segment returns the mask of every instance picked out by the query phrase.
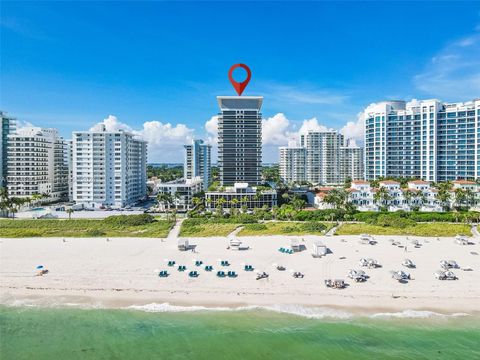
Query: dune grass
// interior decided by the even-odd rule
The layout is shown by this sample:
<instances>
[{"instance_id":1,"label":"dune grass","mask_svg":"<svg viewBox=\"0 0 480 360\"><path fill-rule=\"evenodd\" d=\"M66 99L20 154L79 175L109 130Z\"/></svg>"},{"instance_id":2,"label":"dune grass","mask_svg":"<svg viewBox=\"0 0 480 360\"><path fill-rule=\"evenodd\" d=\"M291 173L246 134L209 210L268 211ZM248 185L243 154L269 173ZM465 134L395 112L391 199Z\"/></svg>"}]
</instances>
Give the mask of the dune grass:
<instances>
[{"instance_id":1,"label":"dune grass","mask_svg":"<svg viewBox=\"0 0 480 360\"><path fill-rule=\"evenodd\" d=\"M242 224L232 223L214 223L194 224L189 224L187 220L182 224L179 236L184 237L207 237L222 236L226 236L236 229L238 227Z\"/></svg>"},{"instance_id":2,"label":"dune grass","mask_svg":"<svg viewBox=\"0 0 480 360\"><path fill-rule=\"evenodd\" d=\"M74 219L70 220L50 219L37 219L33 220L18 219L14 220L10 219L0 219L0 237L7 238L34 237L151 237L166 238L174 223L172 221L160 220L157 219L151 223L138 225L128 225L120 223L112 223L104 220L86 219Z\"/></svg>"},{"instance_id":3,"label":"dune grass","mask_svg":"<svg viewBox=\"0 0 480 360\"><path fill-rule=\"evenodd\" d=\"M459 234L464 234L471 235L471 227L467 224L455 224L434 222L436 223L420 223L410 226L403 227L381 226L362 223L349 223L341 225L336 231L336 235L354 235L366 233L373 235L405 235L431 237L450 237Z\"/></svg>"},{"instance_id":4,"label":"dune grass","mask_svg":"<svg viewBox=\"0 0 480 360\"><path fill-rule=\"evenodd\" d=\"M311 222L283 222L269 222L257 224L246 224L243 229L239 232L238 236L251 236L274 235L318 235L323 234L333 227L333 223Z\"/></svg>"}]
</instances>

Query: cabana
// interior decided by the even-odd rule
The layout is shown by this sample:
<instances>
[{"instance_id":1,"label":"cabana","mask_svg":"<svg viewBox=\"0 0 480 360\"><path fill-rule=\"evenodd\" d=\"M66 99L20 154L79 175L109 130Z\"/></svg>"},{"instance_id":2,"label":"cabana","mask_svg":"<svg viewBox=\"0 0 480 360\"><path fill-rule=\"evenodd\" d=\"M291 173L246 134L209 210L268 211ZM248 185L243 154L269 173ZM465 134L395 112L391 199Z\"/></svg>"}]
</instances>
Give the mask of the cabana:
<instances>
[{"instance_id":1,"label":"cabana","mask_svg":"<svg viewBox=\"0 0 480 360\"><path fill-rule=\"evenodd\" d=\"M182 238L178 239L178 250L182 251L186 251L190 249L190 245L188 239L180 239Z\"/></svg>"},{"instance_id":2,"label":"cabana","mask_svg":"<svg viewBox=\"0 0 480 360\"><path fill-rule=\"evenodd\" d=\"M321 241L317 240L315 240L313 244L312 256L315 258L319 258L326 255L328 251L327 247Z\"/></svg>"}]
</instances>

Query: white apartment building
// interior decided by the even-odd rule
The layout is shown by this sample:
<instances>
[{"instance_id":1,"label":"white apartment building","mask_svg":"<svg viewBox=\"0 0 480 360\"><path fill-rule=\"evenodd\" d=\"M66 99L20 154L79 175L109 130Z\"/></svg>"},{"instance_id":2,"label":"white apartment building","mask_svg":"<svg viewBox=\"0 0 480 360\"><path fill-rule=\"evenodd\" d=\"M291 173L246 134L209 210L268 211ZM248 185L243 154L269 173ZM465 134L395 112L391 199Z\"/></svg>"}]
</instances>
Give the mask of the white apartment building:
<instances>
[{"instance_id":1,"label":"white apartment building","mask_svg":"<svg viewBox=\"0 0 480 360\"><path fill-rule=\"evenodd\" d=\"M72 162L73 172L72 176L73 194L73 201L86 207L95 208L106 206L122 207L133 203L146 197L146 177L147 143L122 130L114 132L106 131L105 126L101 124L88 131L73 133L72 144Z\"/></svg>"},{"instance_id":2,"label":"white apartment building","mask_svg":"<svg viewBox=\"0 0 480 360\"><path fill-rule=\"evenodd\" d=\"M202 180L203 186L203 190L207 189L211 182L211 145L205 144L203 140L193 140L192 144L184 145L185 152L184 163L184 180L191 180L200 177Z\"/></svg>"},{"instance_id":3,"label":"white apartment building","mask_svg":"<svg viewBox=\"0 0 480 360\"><path fill-rule=\"evenodd\" d=\"M44 201L64 200L68 195L68 170L66 142L58 134L57 129L44 129L36 127L28 127L17 130L15 134L8 135L7 148L7 188L10 196L21 197L26 197L38 194L47 194L48 198Z\"/></svg>"},{"instance_id":4,"label":"white apartment building","mask_svg":"<svg viewBox=\"0 0 480 360\"><path fill-rule=\"evenodd\" d=\"M339 157L340 161L339 170L339 183L348 179L353 180L359 180L364 179L364 152L363 148L359 147L353 139L347 139L344 146L341 146L339 150Z\"/></svg>"},{"instance_id":5,"label":"white apartment building","mask_svg":"<svg viewBox=\"0 0 480 360\"><path fill-rule=\"evenodd\" d=\"M289 143L289 146L279 148L280 159L279 164L280 177L287 183L296 182L309 182L313 184L326 184L330 185L343 183L346 179L355 180L364 178L363 148L357 146L353 139L348 139L344 143L344 136L333 130L328 131L309 131L305 134L300 134L301 146L296 146L293 141Z\"/></svg>"},{"instance_id":6,"label":"white apartment building","mask_svg":"<svg viewBox=\"0 0 480 360\"><path fill-rule=\"evenodd\" d=\"M343 135L334 130L324 131L315 131L311 130L304 134L300 134L301 146L306 148L307 154L306 168L307 170L306 177L307 181L313 184L338 184L340 181L339 171L340 167L340 147L344 144L344 139Z\"/></svg>"},{"instance_id":7,"label":"white apartment building","mask_svg":"<svg viewBox=\"0 0 480 360\"><path fill-rule=\"evenodd\" d=\"M279 174L282 181L288 184L296 182L301 183L306 182L306 176L307 170L306 166L307 156L307 151L305 147L299 146L290 141L289 146L279 148L280 157L279 166Z\"/></svg>"},{"instance_id":8,"label":"white apartment building","mask_svg":"<svg viewBox=\"0 0 480 360\"><path fill-rule=\"evenodd\" d=\"M401 188L399 183L395 181L387 180L379 182L379 188L372 188L368 181L357 180L352 182L351 187L347 190L349 193L349 201L355 205L359 211L377 211L382 207L386 207L390 211L397 211L401 210L408 211L415 209L425 212L439 211L443 211L442 205L438 198L438 190L431 185L431 182L420 180L409 181L407 188ZM455 194L455 190L459 188L469 191L474 194L474 204L471 205L474 210L480 203L480 186L474 182L461 180L462 181L454 181L449 193L450 198L448 203L451 208L456 204ZM329 188L319 188L315 198L315 206L320 209L327 209L333 207L324 201L325 196L334 188ZM376 195L382 189L386 189L386 198L377 200Z\"/></svg>"},{"instance_id":9,"label":"white apartment building","mask_svg":"<svg viewBox=\"0 0 480 360\"><path fill-rule=\"evenodd\" d=\"M261 190L256 187L252 187L247 183L235 183L234 186L228 187L221 191L210 191L205 193L206 207L207 209L212 210L216 209L219 204L223 208L240 208L245 205L248 209L261 208L266 205L269 209L278 204L277 203L277 192L274 190Z\"/></svg>"},{"instance_id":10,"label":"white apartment building","mask_svg":"<svg viewBox=\"0 0 480 360\"><path fill-rule=\"evenodd\" d=\"M365 127L365 176L367 180L376 179L380 177L412 177L437 182L460 179L474 180L480 178L480 99L461 103L443 103L436 99L419 101L413 100L409 102L401 101L388 101L375 104L364 109Z\"/></svg>"},{"instance_id":11,"label":"white apartment building","mask_svg":"<svg viewBox=\"0 0 480 360\"><path fill-rule=\"evenodd\" d=\"M203 180L199 177L197 177L192 179L188 179L183 182L177 182L175 181L163 183L156 183L155 188L158 194L170 194L172 201L172 207L180 211L186 211L190 210L194 207L193 200L194 195L202 191L203 189Z\"/></svg>"}]
</instances>

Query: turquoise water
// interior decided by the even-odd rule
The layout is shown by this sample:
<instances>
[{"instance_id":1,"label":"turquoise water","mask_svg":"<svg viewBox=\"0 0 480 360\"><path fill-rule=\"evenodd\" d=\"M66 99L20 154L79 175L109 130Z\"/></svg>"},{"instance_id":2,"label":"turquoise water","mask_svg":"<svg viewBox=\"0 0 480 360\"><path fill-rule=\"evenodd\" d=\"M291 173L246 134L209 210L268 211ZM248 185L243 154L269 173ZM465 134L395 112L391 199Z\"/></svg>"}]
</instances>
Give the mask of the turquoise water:
<instances>
[{"instance_id":1,"label":"turquoise water","mask_svg":"<svg viewBox=\"0 0 480 360\"><path fill-rule=\"evenodd\" d=\"M323 320L259 310L215 312L208 311L167 313L151 313L133 310L93 310L62 308L40 308L0 307L0 359L225 359L457 359L480 359L480 319L468 317L448 319L380 319L360 318L345 320Z\"/></svg>"}]
</instances>

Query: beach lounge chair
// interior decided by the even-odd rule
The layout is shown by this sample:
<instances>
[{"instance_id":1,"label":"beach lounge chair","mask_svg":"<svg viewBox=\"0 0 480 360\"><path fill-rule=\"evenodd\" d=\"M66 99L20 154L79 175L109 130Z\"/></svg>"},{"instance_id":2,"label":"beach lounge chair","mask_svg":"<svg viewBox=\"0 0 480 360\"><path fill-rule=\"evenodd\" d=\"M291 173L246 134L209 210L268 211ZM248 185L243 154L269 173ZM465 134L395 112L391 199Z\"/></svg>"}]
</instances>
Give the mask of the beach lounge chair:
<instances>
[{"instance_id":1,"label":"beach lounge chair","mask_svg":"<svg viewBox=\"0 0 480 360\"><path fill-rule=\"evenodd\" d=\"M409 259L405 259L402 263L402 265L408 268L416 268L416 266L413 262L413 261Z\"/></svg>"},{"instance_id":2,"label":"beach lounge chair","mask_svg":"<svg viewBox=\"0 0 480 360\"><path fill-rule=\"evenodd\" d=\"M252 265L245 265L244 268L245 271L253 271L254 269Z\"/></svg>"},{"instance_id":3,"label":"beach lounge chair","mask_svg":"<svg viewBox=\"0 0 480 360\"><path fill-rule=\"evenodd\" d=\"M168 261L167 265L170 267L174 266L176 262L172 260L171 260L169 261Z\"/></svg>"},{"instance_id":4,"label":"beach lounge chair","mask_svg":"<svg viewBox=\"0 0 480 360\"><path fill-rule=\"evenodd\" d=\"M228 277L233 278L237 277L238 276L235 271L228 271L227 274Z\"/></svg>"},{"instance_id":5,"label":"beach lounge chair","mask_svg":"<svg viewBox=\"0 0 480 360\"><path fill-rule=\"evenodd\" d=\"M197 260L196 262L195 260L195 266L201 266L203 263L203 261L201 261Z\"/></svg>"},{"instance_id":6,"label":"beach lounge chair","mask_svg":"<svg viewBox=\"0 0 480 360\"><path fill-rule=\"evenodd\" d=\"M276 268L276 269L280 271L284 271L287 269L285 267L281 265L277 265Z\"/></svg>"},{"instance_id":7,"label":"beach lounge chair","mask_svg":"<svg viewBox=\"0 0 480 360\"><path fill-rule=\"evenodd\" d=\"M197 271L190 271L189 273L189 277L195 278L199 276L199 275Z\"/></svg>"},{"instance_id":8,"label":"beach lounge chair","mask_svg":"<svg viewBox=\"0 0 480 360\"><path fill-rule=\"evenodd\" d=\"M224 271L217 271L217 272L216 276L219 277L223 278L224 277L226 276Z\"/></svg>"},{"instance_id":9,"label":"beach lounge chair","mask_svg":"<svg viewBox=\"0 0 480 360\"><path fill-rule=\"evenodd\" d=\"M268 278L269 276L269 274L265 272L261 272L257 273L257 275L256 280L265 279L263 278Z\"/></svg>"},{"instance_id":10,"label":"beach lounge chair","mask_svg":"<svg viewBox=\"0 0 480 360\"><path fill-rule=\"evenodd\" d=\"M293 272L292 276L295 278L303 278L304 276L304 274L300 272Z\"/></svg>"},{"instance_id":11,"label":"beach lounge chair","mask_svg":"<svg viewBox=\"0 0 480 360\"><path fill-rule=\"evenodd\" d=\"M168 271L164 270L163 270L159 272L159 277L168 277L169 275Z\"/></svg>"},{"instance_id":12,"label":"beach lounge chair","mask_svg":"<svg viewBox=\"0 0 480 360\"><path fill-rule=\"evenodd\" d=\"M182 272L186 270L187 269L186 266L183 265L179 265L178 267L178 271Z\"/></svg>"},{"instance_id":13,"label":"beach lounge chair","mask_svg":"<svg viewBox=\"0 0 480 360\"><path fill-rule=\"evenodd\" d=\"M333 281L334 288L339 289L344 289L346 286L345 282L343 282L345 281L341 279L337 279Z\"/></svg>"},{"instance_id":14,"label":"beach lounge chair","mask_svg":"<svg viewBox=\"0 0 480 360\"><path fill-rule=\"evenodd\" d=\"M205 271L209 271L210 273L213 269L213 266L208 265L206 266L205 267Z\"/></svg>"},{"instance_id":15,"label":"beach lounge chair","mask_svg":"<svg viewBox=\"0 0 480 360\"><path fill-rule=\"evenodd\" d=\"M456 235L455 239L455 243L459 244L460 245L469 245L469 242L467 236L462 234L458 234L460 235Z\"/></svg>"},{"instance_id":16,"label":"beach lounge chair","mask_svg":"<svg viewBox=\"0 0 480 360\"><path fill-rule=\"evenodd\" d=\"M361 270L357 270L351 269L347 274L347 276L357 282L364 282L366 281L368 277L365 272Z\"/></svg>"}]
</instances>

